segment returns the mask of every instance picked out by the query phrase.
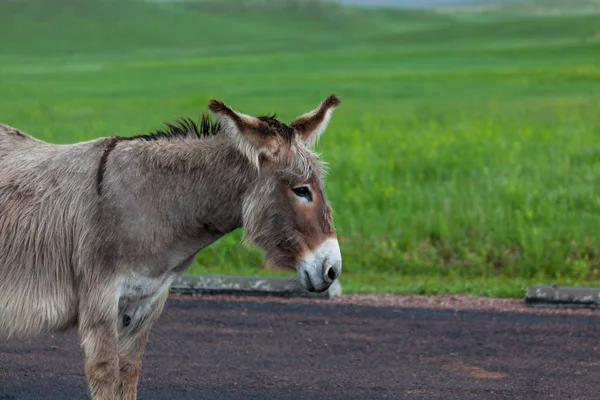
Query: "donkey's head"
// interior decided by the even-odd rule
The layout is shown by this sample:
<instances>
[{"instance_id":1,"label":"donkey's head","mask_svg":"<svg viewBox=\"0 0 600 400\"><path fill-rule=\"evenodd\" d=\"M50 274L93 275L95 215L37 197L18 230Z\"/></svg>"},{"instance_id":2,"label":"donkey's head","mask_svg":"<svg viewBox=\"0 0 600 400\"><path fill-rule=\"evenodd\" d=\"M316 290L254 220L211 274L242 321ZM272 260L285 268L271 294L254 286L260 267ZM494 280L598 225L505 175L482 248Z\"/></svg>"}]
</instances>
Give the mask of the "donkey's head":
<instances>
[{"instance_id":1,"label":"donkey's head","mask_svg":"<svg viewBox=\"0 0 600 400\"><path fill-rule=\"evenodd\" d=\"M218 101L211 101L209 108L219 119L225 131L236 147L249 161L252 168L256 169L256 178L243 197L243 226L246 240L253 243L265 251L268 260L278 266L296 269L301 283L309 291L323 292L341 275L342 265L341 255L331 214L331 209L324 191L323 166L311 149L327 126L333 111L340 103L339 98L332 94L315 109L299 117L288 126L273 117L253 117L238 112Z\"/></svg>"}]
</instances>

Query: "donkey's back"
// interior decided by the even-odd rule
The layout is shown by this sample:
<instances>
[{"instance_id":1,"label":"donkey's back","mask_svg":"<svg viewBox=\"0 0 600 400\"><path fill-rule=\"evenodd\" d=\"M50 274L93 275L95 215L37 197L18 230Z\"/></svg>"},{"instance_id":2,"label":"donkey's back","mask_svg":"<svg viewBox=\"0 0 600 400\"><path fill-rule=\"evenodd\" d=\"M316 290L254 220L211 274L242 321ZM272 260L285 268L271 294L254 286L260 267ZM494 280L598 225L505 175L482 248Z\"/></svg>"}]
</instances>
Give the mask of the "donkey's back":
<instances>
[{"instance_id":1,"label":"donkey's back","mask_svg":"<svg viewBox=\"0 0 600 400\"><path fill-rule=\"evenodd\" d=\"M0 165L3 171L10 163L16 161L10 156L19 153L26 148L31 148L32 146L49 145L46 143L36 139L31 136L16 129L8 125L0 123Z\"/></svg>"},{"instance_id":2,"label":"donkey's back","mask_svg":"<svg viewBox=\"0 0 600 400\"><path fill-rule=\"evenodd\" d=\"M101 152L100 141L85 142L73 145L54 145L34 138L8 125L0 124L0 337L32 335L73 326L77 317L77 283L79 272L73 267L80 256L77 244L86 236L85 225L94 214L92 198L95 166Z\"/></svg>"}]
</instances>

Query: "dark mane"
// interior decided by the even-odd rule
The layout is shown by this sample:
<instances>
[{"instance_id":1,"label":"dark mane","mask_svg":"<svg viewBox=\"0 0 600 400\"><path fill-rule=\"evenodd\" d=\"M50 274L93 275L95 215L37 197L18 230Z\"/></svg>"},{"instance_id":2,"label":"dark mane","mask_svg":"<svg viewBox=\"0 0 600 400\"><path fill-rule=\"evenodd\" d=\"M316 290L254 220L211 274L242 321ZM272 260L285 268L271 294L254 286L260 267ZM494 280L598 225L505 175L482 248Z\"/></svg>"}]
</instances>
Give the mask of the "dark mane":
<instances>
[{"instance_id":1,"label":"dark mane","mask_svg":"<svg viewBox=\"0 0 600 400\"><path fill-rule=\"evenodd\" d=\"M218 134L221 129L221 124L217 121L212 121L207 115L202 114L199 124L191 119L186 117L180 118L174 123L165 123L165 127L150 133L128 137L120 136L114 136L107 139L105 149L100 159L97 175L97 179L96 186L98 194L102 195L102 185L105 173L107 159L109 155L119 142L139 140L147 141L170 140L180 138L202 138Z\"/></svg>"},{"instance_id":2,"label":"dark mane","mask_svg":"<svg viewBox=\"0 0 600 400\"><path fill-rule=\"evenodd\" d=\"M206 115L202 113L201 119L199 124L190 118L184 117L179 119L174 123L164 123L165 127L163 128L147 134L130 137L123 137L124 140L132 140L139 139L147 141L150 141L162 139L185 138L194 137L199 138L216 135L221 130L221 124L217 121L213 121Z\"/></svg>"}]
</instances>

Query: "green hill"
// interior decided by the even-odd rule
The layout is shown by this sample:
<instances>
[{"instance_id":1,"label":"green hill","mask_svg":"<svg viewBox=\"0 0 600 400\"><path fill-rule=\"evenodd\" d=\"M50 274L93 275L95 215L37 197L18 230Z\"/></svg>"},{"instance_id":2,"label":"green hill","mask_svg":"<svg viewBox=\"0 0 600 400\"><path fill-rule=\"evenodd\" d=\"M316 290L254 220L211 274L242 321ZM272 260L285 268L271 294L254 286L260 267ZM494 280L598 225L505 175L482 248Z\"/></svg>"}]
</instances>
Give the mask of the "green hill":
<instances>
[{"instance_id":1,"label":"green hill","mask_svg":"<svg viewBox=\"0 0 600 400\"><path fill-rule=\"evenodd\" d=\"M2 0L0 7L0 55L76 55L120 54L132 56L158 50L174 54L218 54L270 52L296 53L311 50L336 50L360 47L389 47L412 50L425 47L470 46L510 45L523 41L542 41L550 39L598 43L600 31L597 14L572 13L568 15L525 13L513 15L514 5L504 7L508 11L478 12L478 18L464 18L465 11L451 13L437 10L389 9L346 7L316 0L263 1L257 0L195 0L176 2L159 2L128 0ZM581 1L581 7L588 7L588 1Z\"/></svg>"},{"instance_id":2,"label":"green hill","mask_svg":"<svg viewBox=\"0 0 600 400\"><path fill-rule=\"evenodd\" d=\"M363 19L358 12L312 1L312 7L282 7L268 8L256 1L253 8L235 6L244 3L239 1L224 2L206 1L175 3L164 3L129 0L122 1L104 0L63 0L53 1L18 0L0 2L0 37L4 38L0 44L0 53L21 54L117 53L140 52L150 49L163 49L171 52L194 51L206 53L248 52L277 50L296 51L315 46L324 48L329 44L362 37L360 29L394 30L392 20L384 18ZM291 2L301 4L305 2Z\"/></svg>"}]
</instances>

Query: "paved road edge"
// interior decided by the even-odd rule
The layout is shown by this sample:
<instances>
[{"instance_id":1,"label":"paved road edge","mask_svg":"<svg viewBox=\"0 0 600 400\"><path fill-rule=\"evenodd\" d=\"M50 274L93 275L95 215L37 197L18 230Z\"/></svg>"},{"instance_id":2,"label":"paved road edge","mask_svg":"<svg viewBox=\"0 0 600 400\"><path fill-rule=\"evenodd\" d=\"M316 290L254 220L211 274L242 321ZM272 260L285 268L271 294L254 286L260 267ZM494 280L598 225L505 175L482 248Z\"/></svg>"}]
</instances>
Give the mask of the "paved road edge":
<instances>
[{"instance_id":1,"label":"paved road edge","mask_svg":"<svg viewBox=\"0 0 600 400\"><path fill-rule=\"evenodd\" d=\"M550 306L600 308L600 288L584 287L552 286L554 285L534 285L529 287L524 301L529 305L534 306Z\"/></svg>"},{"instance_id":2,"label":"paved road edge","mask_svg":"<svg viewBox=\"0 0 600 400\"><path fill-rule=\"evenodd\" d=\"M342 295L342 289L339 281L335 281L327 291L322 293L311 293L304 290L297 282L290 278L270 277L255 277L220 275L204 275L184 274L175 280L171 286L171 293L184 294L228 294L285 297L301 297L329 299L337 297Z\"/></svg>"}]
</instances>

